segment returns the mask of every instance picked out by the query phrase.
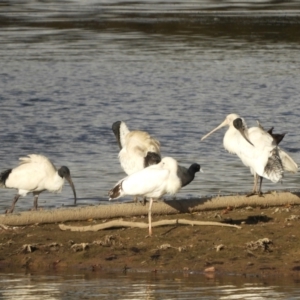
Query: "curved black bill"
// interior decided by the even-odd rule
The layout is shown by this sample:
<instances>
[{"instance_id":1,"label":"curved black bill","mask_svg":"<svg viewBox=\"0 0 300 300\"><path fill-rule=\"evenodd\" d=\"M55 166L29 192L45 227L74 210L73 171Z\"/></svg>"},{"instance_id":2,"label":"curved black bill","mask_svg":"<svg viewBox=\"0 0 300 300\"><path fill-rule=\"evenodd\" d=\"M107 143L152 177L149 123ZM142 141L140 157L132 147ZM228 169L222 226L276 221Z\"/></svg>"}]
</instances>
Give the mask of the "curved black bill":
<instances>
[{"instance_id":1,"label":"curved black bill","mask_svg":"<svg viewBox=\"0 0 300 300\"><path fill-rule=\"evenodd\" d=\"M76 195L75 187L72 180L70 176L65 176L66 179L70 185L72 189L74 196L74 205L76 205L77 198Z\"/></svg>"}]
</instances>

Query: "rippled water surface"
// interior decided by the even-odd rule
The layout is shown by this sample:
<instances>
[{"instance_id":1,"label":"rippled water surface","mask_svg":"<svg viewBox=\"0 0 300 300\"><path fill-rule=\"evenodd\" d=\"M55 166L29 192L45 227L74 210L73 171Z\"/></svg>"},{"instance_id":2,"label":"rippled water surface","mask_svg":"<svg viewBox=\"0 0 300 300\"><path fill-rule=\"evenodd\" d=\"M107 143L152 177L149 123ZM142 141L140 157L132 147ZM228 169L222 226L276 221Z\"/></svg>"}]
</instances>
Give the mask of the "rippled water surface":
<instances>
[{"instance_id":1,"label":"rippled water surface","mask_svg":"<svg viewBox=\"0 0 300 300\"><path fill-rule=\"evenodd\" d=\"M222 141L224 129L200 143L202 136L220 123L230 112L236 112L245 118L249 126L254 126L257 119L267 128L274 126L276 132L288 132L281 145L299 164L300 158L299 147L300 43L300 5L297 1L88 1L10 1L0 3L0 142L0 170L16 166L19 157L31 153L41 153L47 155L57 166L66 165L70 168L79 198L78 205L107 204L107 192L124 174L117 159L118 148L110 126L117 120L125 120L130 129L146 130L161 141L163 156L173 156L185 167L194 162L200 163L205 173L198 173L194 182L180 191L177 198L196 197L220 193L227 194L249 191L252 187L252 177L240 160L223 149ZM40 194L39 205L46 207L55 207L72 203L72 191L67 185L59 196L47 193ZM265 180L263 189L298 189L300 176L287 174L282 183L274 185ZM15 192L11 190L1 190L0 205L1 211L9 206ZM31 195L17 203L16 211L28 210L32 205Z\"/></svg>"},{"instance_id":2,"label":"rippled water surface","mask_svg":"<svg viewBox=\"0 0 300 300\"><path fill-rule=\"evenodd\" d=\"M128 275L112 274L100 275L90 274L68 275L40 275L28 274L24 275L20 274L0 274L0 293L1 299L24 299L28 300L43 299L127 299L129 300L136 299L245 299L249 300L260 299L300 299L300 293L297 280L287 283L283 280L266 279L229 277L215 278L207 278L201 275L190 275L185 277L181 274L167 275L152 275L140 273Z\"/></svg>"}]
</instances>

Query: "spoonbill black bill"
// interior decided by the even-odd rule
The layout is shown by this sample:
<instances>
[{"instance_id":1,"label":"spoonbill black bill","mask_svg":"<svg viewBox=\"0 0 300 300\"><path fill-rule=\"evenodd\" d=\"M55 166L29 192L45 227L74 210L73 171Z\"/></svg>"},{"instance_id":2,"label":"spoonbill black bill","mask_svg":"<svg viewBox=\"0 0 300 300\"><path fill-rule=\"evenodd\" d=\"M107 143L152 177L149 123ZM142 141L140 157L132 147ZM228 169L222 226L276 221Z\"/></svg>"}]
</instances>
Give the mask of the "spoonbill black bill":
<instances>
[{"instance_id":1,"label":"spoonbill black bill","mask_svg":"<svg viewBox=\"0 0 300 300\"><path fill-rule=\"evenodd\" d=\"M53 193L61 192L65 179L68 181L73 191L74 197L74 204L76 204L76 191L68 167L63 166L58 169L56 169L52 162L46 157L42 155L31 154L26 157L19 158L20 162L17 167L3 171L0 175L0 187L13 189L13 188L19 191L13 200L11 208L6 211L6 213L13 213L15 205L20 196L25 196L29 193L32 192L34 196L34 205L33 209L37 211L38 203L38 198L40 193L46 190Z\"/></svg>"},{"instance_id":2,"label":"spoonbill black bill","mask_svg":"<svg viewBox=\"0 0 300 300\"><path fill-rule=\"evenodd\" d=\"M126 195L149 197L150 199L148 213L149 235L152 235L151 211L153 203L154 198L158 199L165 194L176 194L182 185L181 181L177 174L178 165L176 160L170 157L164 157L161 162L155 165L152 165L128 176L119 181L109 192L109 200L116 199Z\"/></svg>"},{"instance_id":3,"label":"spoonbill black bill","mask_svg":"<svg viewBox=\"0 0 300 300\"><path fill-rule=\"evenodd\" d=\"M248 194L248 197L255 194L262 195L261 189L262 179L265 178L270 180L275 183L281 180L285 171L296 173L298 171L298 167L294 160L285 152L278 147L278 140L260 126L256 127L252 127L248 129L246 123L243 118L236 114L229 114L221 124L203 137L202 137L201 141L217 130L225 126L229 126L229 127L224 136L223 141L224 148L230 153L235 154L241 159L245 166L249 167L254 177L254 184L252 193ZM257 187L258 178L260 178L260 185Z\"/></svg>"}]
</instances>

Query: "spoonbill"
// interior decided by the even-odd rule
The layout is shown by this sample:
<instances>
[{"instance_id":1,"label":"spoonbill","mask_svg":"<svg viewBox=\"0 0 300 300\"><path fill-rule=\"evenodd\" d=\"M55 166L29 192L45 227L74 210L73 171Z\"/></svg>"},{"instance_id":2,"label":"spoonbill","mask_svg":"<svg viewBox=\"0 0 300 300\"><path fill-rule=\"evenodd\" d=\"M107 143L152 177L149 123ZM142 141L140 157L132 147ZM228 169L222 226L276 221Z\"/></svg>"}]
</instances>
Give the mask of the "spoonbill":
<instances>
[{"instance_id":1,"label":"spoonbill","mask_svg":"<svg viewBox=\"0 0 300 300\"><path fill-rule=\"evenodd\" d=\"M159 141L152 137L146 132L137 130L133 131L130 131L124 121L118 121L112 124L112 129L113 131L120 149L119 158L121 166L127 175L130 175L147 167L151 165L159 163L161 161L160 146ZM134 201L137 202L137 197L135 197Z\"/></svg>"},{"instance_id":2,"label":"spoonbill","mask_svg":"<svg viewBox=\"0 0 300 300\"><path fill-rule=\"evenodd\" d=\"M46 190L54 193L61 192L64 182L64 178L68 181L73 191L74 197L74 204L76 204L76 193L74 185L71 178L70 171L67 166L63 166L58 169L56 169L52 162L45 156L36 154L31 154L26 157L19 158L20 162L17 167L3 171L0 175L0 187L7 188L14 188L19 191L13 200L11 207L6 213L12 213L17 202L20 196L25 196L29 193L32 192L34 196L34 210L37 210L38 204L38 198L40 193Z\"/></svg>"},{"instance_id":3,"label":"spoonbill","mask_svg":"<svg viewBox=\"0 0 300 300\"><path fill-rule=\"evenodd\" d=\"M109 192L109 200L116 199L126 195L150 197L150 201L149 206L148 213L149 235L152 235L151 211L153 203L154 198L159 198L165 194L176 194L182 185L181 181L177 174L178 165L176 160L170 157L164 157L161 162L155 165L152 165L128 176L119 181Z\"/></svg>"},{"instance_id":4,"label":"spoonbill","mask_svg":"<svg viewBox=\"0 0 300 300\"><path fill-rule=\"evenodd\" d=\"M243 118L236 114L229 114L221 124L203 137L202 137L201 141L217 130L225 126L229 126L229 128L226 132L223 141L224 147L229 153L236 154L241 159L245 166L249 167L251 172L254 176L254 184L252 193L248 194L248 196L255 194L262 195L261 188L263 178L268 179L275 183L282 179L284 171L287 171L295 173L298 171L298 166L288 154L278 147L279 140L271 136L273 128L270 133L264 130L261 126L248 128ZM258 189L257 187L257 182L259 177L260 179L260 184Z\"/></svg>"}]
</instances>

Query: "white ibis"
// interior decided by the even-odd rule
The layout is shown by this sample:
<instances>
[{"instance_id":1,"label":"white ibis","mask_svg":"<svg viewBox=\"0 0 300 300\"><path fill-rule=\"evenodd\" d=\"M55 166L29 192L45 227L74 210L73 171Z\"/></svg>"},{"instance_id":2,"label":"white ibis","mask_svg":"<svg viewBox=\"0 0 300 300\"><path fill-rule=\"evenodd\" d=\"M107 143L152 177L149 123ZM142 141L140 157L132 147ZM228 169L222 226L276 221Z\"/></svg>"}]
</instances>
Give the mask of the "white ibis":
<instances>
[{"instance_id":1,"label":"white ibis","mask_svg":"<svg viewBox=\"0 0 300 300\"><path fill-rule=\"evenodd\" d=\"M121 166L127 175L130 175L147 167L151 165L159 163L161 161L160 146L159 141L149 135L147 132L135 130L130 132L124 121L118 121L112 124L112 129L113 131L120 149L119 158ZM137 201L137 197L135 197L135 202Z\"/></svg>"},{"instance_id":2,"label":"white ibis","mask_svg":"<svg viewBox=\"0 0 300 300\"><path fill-rule=\"evenodd\" d=\"M74 185L71 178L70 171L67 166L62 166L57 170L51 161L43 155L32 154L25 157L19 158L20 162L18 166L12 169L8 169L0 174L0 187L17 189L18 193L13 200L11 208L5 212L8 213L12 213L17 202L20 196L25 196L29 193L32 192L34 196L34 210L37 210L39 194L46 190L54 193L61 192L64 182L64 178L68 181L73 191L74 197L74 204L76 204L76 193Z\"/></svg>"},{"instance_id":3,"label":"white ibis","mask_svg":"<svg viewBox=\"0 0 300 300\"><path fill-rule=\"evenodd\" d=\"M284 171L297 172L298 170L298 166L288 154L278 147L278 140L272 137L272 129L270 133L264 130L261 126L255 127L247 128L245 121L236 114L229 114L226 118L220 125L200 139L203 140L211 134L222 127L229 126L229 127L224 136L223 142L225 149L229 152L238 156L247 167L249 167L251 172L254 176L254 184L253 191L248 196L255 194L262 195L261 188L262 178L266 178L275 183L282 179ZM257 181L260 177L260 185L257 190Z\"/></svg>"},{"instance_id":4,"label":"white ibis","mask_svg":"<svg viewBox=\"0 0 300 300\"><path fill-rule=\"evenodd\" d=\"M170 157L164 157L161 162L155 165L152 165L128 176L119 181L109 192L109 200L116 199L126 195L150 197L150 200L148 212L149 233L150 237L152 234L151 215L151 211L154 198L159 198L165 194L176 194L181 187L181 181L177 174L178 165L176 160Z\"/></svg>"}]
</instances>

